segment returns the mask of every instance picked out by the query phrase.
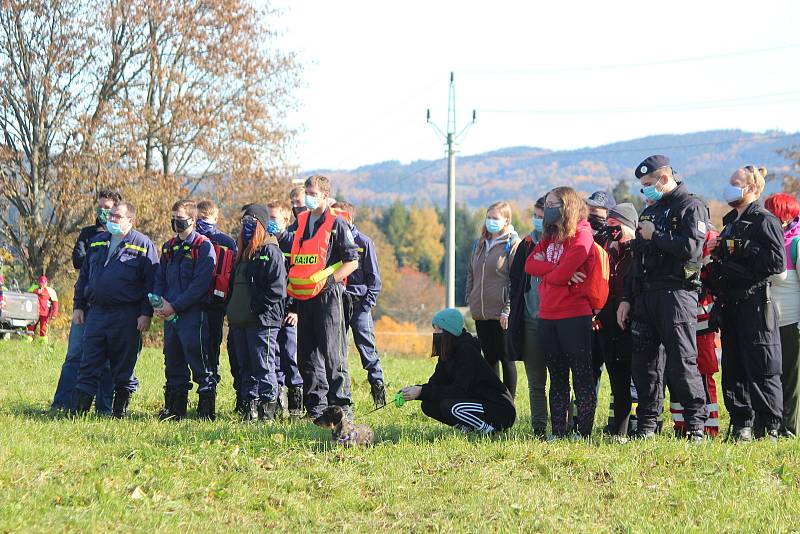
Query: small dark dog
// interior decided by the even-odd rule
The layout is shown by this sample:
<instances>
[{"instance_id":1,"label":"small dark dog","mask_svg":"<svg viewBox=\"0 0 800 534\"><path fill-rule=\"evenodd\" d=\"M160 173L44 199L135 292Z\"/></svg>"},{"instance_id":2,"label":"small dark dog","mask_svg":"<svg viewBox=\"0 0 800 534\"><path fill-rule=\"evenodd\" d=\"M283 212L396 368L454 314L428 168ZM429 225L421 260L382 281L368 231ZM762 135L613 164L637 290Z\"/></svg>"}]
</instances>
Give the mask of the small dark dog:
<instances>
[{"instance_id":1,"label":"small dark dog","mask_svg":"<svg viewBox=\"0 0 800 534\"><path fill-rule=\"evenodd\" d=\"M354 424L347 417L345 412L341 406L330 406L325 409L320 417L313 422L320 427L332 429L332 441L339 445L347 447L366 446L372 446L374 438L374 432L370 426L362 424Z\"/></svg>"}]
</instances>

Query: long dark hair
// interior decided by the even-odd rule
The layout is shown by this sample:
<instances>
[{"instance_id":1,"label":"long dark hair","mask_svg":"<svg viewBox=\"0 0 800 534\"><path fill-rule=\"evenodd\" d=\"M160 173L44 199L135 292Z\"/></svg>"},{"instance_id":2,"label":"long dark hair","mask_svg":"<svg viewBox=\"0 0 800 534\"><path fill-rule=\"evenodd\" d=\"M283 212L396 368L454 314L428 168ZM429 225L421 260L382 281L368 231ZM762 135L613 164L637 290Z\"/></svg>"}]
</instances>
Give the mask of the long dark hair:
<instances>
[{"instance_id":1,"label":"long dark hair","mask_svg":"<svg viewBox=\"0 0 800 534\"><path fill-rule=\"evenodd\" d=\"M243 238L244 229L241 230L237 239L237 251L236 263L240 263L243 259L246 261L251 261L258 250L266 242L268 235L260 221L256 220L256 227L253 235L247 246L244 246L244 236Z\"/></svg>"},{"instance_id":2,"label":"long dark hair","mask_svg":"<svg viewBox=\"0 0 800 534\"><path fill-rule=\"evenodd\" d=\"M453 349L457 336L455 336L451 333L445 330L442 330L440 338L440 342L438 347L436 347L435 338L432 339L432 347L431 352L432 356L437 356L437 348L438 350L438 357L441 362L448 362L452 356Z\"/></svg>"}]
</instances>

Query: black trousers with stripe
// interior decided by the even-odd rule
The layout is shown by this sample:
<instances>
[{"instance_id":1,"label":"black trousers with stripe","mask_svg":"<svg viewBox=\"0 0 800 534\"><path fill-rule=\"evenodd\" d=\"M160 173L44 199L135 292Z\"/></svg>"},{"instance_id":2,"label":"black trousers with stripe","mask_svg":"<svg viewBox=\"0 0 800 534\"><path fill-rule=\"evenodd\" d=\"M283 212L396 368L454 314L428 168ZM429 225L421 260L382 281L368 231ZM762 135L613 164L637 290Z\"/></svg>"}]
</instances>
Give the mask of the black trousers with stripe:
<instances>
[{"instance_id":1,"label":"black trousers with stripe","mask_svg":"<svg viewBox=\"0 0 800 534\"><path fill-rule=\"evenodd\" d=\"M422 401L421 410L428 416L450 426L457 426L466 427L479 431L486 431L491 429L499 431L513 426L516 416L514 405L491 404L481 400L460 398L462 399L444 399L440 401Z\"/></svg>"}]
</instances>

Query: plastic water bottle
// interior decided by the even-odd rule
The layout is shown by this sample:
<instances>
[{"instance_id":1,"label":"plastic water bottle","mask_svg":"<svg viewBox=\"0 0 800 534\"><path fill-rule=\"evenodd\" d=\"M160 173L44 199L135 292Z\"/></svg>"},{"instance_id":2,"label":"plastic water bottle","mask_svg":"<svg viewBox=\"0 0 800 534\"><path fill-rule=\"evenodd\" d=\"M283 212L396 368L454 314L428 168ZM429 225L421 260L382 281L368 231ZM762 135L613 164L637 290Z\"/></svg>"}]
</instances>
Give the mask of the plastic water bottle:
<instances>
[{"instance_id":1,"label":"plastic water bottle","mask_svg":"<svg viewBox=\"0 0 800 534\"><path fill-rule=\"evenodd\" d=\"M148 293L147 297L152 307L156 310L162 308L164 303L163 299L160 295L156 295L152 293ZM178 319L178 314L174 314L164 319L174 324Z\"/></svg>"}]
</instances>

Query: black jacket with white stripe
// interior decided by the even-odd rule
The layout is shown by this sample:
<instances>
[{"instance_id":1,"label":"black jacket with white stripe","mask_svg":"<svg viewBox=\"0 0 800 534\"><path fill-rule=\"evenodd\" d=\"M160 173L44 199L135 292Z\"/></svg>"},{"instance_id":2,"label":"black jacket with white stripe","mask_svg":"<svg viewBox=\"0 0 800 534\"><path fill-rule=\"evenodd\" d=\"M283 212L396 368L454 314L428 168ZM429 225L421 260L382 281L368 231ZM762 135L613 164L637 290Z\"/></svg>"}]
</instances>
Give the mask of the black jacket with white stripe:
<instances>
[{"instance_id":1,"label":"black jacket with white stripe","mask_svg":"<svg viewBox=\"0 0 800 534\"><path fill-rule=\"evenodd\" d=\"M445 361L439 360L434 371L427 384L421 385L420 401L440 402L446 399L464 399L496 405L513 407L513 399L508 390L496 375L482 355L479 340L465 330L455 341L449 358Z\"/></svg>"}]
</instances>

